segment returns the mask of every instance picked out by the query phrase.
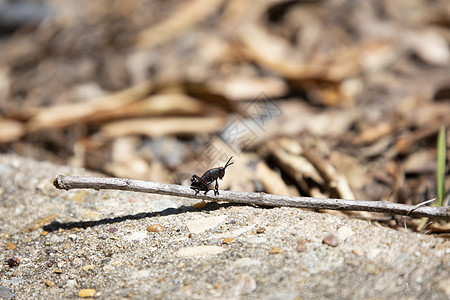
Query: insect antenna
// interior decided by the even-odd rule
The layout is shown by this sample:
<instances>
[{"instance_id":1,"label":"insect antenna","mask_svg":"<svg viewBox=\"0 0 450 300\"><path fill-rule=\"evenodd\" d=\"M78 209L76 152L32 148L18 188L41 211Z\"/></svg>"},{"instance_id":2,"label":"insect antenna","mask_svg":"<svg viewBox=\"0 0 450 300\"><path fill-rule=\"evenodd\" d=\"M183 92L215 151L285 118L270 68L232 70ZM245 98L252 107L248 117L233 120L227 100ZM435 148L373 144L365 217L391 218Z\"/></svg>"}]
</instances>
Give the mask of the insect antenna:
<instances>
[{"instance_id":1,"label":"insect antenna","mask_svg":"<svg viewBox=\"0 0 450 300\"><path fill-rule=\"evenodd\" d=\"M230 162L233 157L234 156L231 156L223 168L224 169L229 166L233 164L235 162Z\"/></svg>"}]
</instances>

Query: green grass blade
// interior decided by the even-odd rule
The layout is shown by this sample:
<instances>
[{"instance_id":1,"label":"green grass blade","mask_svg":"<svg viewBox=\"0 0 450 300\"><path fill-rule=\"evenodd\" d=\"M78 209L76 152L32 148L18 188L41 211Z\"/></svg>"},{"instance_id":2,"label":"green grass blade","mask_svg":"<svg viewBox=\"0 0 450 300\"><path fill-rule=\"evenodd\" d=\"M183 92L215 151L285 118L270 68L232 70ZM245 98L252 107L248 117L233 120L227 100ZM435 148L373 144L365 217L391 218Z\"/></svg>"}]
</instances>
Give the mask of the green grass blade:
<instances>
[{"instance_id":1,"label":"green grass blade","mask_svg":"<svg viewBox=\"0 0 450 300\"><path fill-rule=\"evenodd\" d=\"M439 206L443 206L445 194L445 172L446 156L446 152L445 129L444 125L439 131L437 147L437 195Z\"/></svg>"}]
</instances>

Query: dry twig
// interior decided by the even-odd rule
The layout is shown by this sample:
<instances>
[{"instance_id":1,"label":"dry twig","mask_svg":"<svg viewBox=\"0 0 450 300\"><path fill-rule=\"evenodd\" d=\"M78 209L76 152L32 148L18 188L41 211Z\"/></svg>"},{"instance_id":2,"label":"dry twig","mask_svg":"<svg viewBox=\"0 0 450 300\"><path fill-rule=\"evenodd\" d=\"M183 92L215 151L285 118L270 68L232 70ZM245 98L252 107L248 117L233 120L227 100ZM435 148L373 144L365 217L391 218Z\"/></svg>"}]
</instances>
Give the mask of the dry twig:
<instances>
[{"instance_id":1,"label":"dry twig","mask_svg":"<svg viewBox=\"0 0 450 300\"><path fill-rule=\"evenodd\" d=\"M435 219L450 220L450 210L446 207L430 207L426 206L420 207L382 201L368 201L333 199L325 199L304 197L282 196L263 193L256 193L225 191L221 191L219 196L200 195L195 196L193 191L189 187L178 185L158 183L146 181L118 178L88 177L82 176L70 176L58 175L53 183L56 188L63 189L91 188L96 190L105 189L110 189L130 191L151 193L208 200L216 202L221 201L272 206L278 207L283 206L303 208L362 211L379 212L394 215L394 214L407 215L414 217L427 217Z\"/></svg>"}]
</instances>

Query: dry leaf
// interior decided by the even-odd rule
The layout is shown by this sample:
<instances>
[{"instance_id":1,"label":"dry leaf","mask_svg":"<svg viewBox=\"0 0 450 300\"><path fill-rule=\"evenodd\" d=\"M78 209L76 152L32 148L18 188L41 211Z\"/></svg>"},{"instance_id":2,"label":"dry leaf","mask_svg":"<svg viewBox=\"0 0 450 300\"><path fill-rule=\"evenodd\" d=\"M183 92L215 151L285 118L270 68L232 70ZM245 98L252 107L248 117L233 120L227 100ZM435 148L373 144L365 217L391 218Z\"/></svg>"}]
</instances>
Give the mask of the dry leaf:
<instances>
[{"instance_id":1,"label":"dry leaf","mask_svg":"<svg viewBox=\"0 0 450 300\"><path fill-rule=\"evenodd\" d=\"M290 195L289 189L286 184L278 173L269 168L265 162L261 161L257 164L256 174L258 179L262 182L264 186L266 191L271 194L280 195Z\"/></svg>"},{"instance_id":2,"label":"dry leaf","mask_svg":"<svg viewBox=\"0 0 450 300\"><path fill-rule=\"evenodd\" d=\"M223 80L215 80L210 83L210 87L213 92L220 94L229 99L234 100L258 100L258 97L262 94L270 99L278 98L284 96L288 90L287 84L283 81L276 77L260 77L238 76L234 76Z\"/></svg>"},{"instance_id":3,"label":"dry leaf","mask_svg":"<svg viewBox=\"0 0 450 300\"><path fill-rule=\"evenodd\" d=\"M118 92L82 103L62 104L49 107L43 108L34 115L28 125L28 130L33 131L44 128L61 127L88 121L94 116L98 117L103 114L108 114L114 111L120 110L127 105L133 102L141 99L147 96L153 89L153 83L149 82L146 82Z\"/></svg>"},{"instance_id":4,"label":"dry leaf","mask_svg":"<svg viewBox=\"0 0 450 300\"><path fill-rule=\"evenodd\" d=\"M119 121L111 122L101 127L101 132L106 136L111 137L115 137L131 135L141 135L153 137L157 137L176 134L181 135L191 135L201 133L212 133L220 131L225 124L225 119L221 117L213 117L197 118L176 117L172 118L143 118Z\"/></svg>"},{"instance_id":5,"label":"dry leaf","mask_svg":"<svg viewBox=\"0 0 450 300\"><path fill-rule=\"evenodd\" d=\"M267 144L268 149L271 154L278 162L280 167L292 177L302 189L302 190L307 191L309 188L306 179L311 179L320 185L322 185L324 182L322 178L312 164L306 159L303 156L291 154L284 149L280 143L276 141L272 141Z\"/></svg>"},{"instance_id":6,"label":"dry leaf","mask_svg":"<svg viewBox=\"0 0 450 300\"><path fill-rule=\"evenodd\" d=\"M0 143L5 143L12 142L18 140L23 136L25 135L25 127L22 122L16 121L16 120L1 118L0 116Z\"/></svg>"},{"instance_id":7,"label":"dry leaf","mask_svg":"<svg viewBox=\"0 0 450 300\"><path fill-rule=\"evenodd\" d=\"M191 27L207 18L216 12L220 7L224 0L195 0L189 2L183 3L183 7L176 10L171 16L160 23L149 28L141 32L138 36L137 43L139 48L150 48L164 43L172 39L182 32L187 30Z\"/></svg>"}]
</instances>

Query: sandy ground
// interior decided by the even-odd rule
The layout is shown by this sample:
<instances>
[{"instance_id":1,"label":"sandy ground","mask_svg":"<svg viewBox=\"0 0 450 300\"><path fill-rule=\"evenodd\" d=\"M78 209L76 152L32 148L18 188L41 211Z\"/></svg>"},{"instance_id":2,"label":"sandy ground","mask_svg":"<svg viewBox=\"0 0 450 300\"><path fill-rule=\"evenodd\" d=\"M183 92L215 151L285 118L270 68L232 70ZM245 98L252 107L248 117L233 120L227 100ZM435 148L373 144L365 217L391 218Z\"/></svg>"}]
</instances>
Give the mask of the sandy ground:
<instances>
[{"instance_id":1,"label":"sandy ground","mask_svg":"<svg viewBox=\"0 0 450 300\"><path fill-rule=\"evenodd\" d=\"M127 192L84 190L61 191L52 187L52 180L57 174L76 175L88 175L86 171L10 155L1 155L0 160L0 258L3 262L0 273L0 299L68 299L82 297L105 299L322 299L448 299L450 295L450 241L414 233L397 231L364 221L290 208L264 208L249 206L209 203L202 207L193 200Z\"/></svg>"}]
</instances>

